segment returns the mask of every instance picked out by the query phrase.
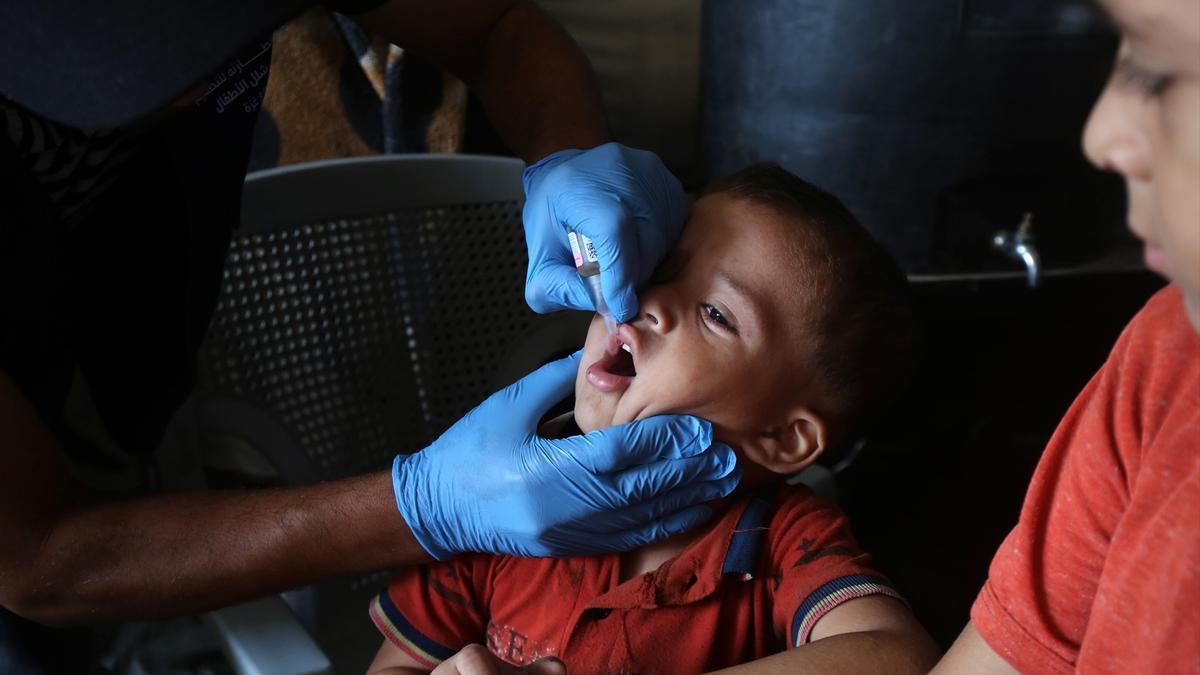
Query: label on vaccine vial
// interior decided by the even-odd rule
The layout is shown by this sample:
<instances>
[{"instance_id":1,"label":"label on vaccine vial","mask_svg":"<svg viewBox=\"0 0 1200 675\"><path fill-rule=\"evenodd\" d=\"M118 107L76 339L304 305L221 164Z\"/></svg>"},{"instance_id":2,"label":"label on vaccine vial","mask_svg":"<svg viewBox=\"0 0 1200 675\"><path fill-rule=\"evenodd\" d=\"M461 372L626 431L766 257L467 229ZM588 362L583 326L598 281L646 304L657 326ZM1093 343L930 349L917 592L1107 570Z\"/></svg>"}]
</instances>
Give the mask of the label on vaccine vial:
<instances>
[{"instance_id":1,"label":"label on vaccine vial","mask_svg":"<svg viewBox=\"0 0 1200 675\"><path fill-rule=\"evenodd\" d=\"M583 268L585 264L598 265L598 258L593 242L587 237L572 231L568 233L568 236L571 247L575 265L578 268Z\"/></svg>"}]
</instances>

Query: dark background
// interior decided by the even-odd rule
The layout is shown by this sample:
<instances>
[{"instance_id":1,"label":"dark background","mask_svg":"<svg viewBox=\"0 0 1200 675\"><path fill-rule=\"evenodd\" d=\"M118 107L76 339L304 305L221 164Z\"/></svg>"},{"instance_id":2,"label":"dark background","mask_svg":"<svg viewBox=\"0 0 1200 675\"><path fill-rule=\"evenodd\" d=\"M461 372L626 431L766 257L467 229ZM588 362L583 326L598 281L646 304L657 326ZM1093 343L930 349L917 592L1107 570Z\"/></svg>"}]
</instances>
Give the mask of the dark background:
<instances>
[{"instance_id":1,"label":"dark background","mask_svg":"<svg viewBox=\"0 0 1200 675\"><path fill-rule=\"evenodd\" d=\"M1148 272L1079 273L1047 279L1042 288L1029 290L1022 280L915 284L917 305L925 333L921 361L911 389L875 433L862 453L837 477L839 500L848 513L859 541L908 600L920 620L942 646L947 648L968 620L970 607L986 578L988 566L998 546L1016 522L1027 486L1042 450L1068 407L1105 359L1123 326L1164 282Z\"/></svg>"}]
</instances>

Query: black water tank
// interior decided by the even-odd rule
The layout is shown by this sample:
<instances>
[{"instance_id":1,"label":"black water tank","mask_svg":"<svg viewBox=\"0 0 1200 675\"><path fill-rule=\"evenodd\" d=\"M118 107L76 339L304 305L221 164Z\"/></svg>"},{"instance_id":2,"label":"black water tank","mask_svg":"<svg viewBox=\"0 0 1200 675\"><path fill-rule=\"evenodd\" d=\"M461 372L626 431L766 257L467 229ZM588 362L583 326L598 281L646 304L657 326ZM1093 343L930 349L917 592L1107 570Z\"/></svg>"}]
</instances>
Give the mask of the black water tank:
<instances>
[{"instance_id":1,"label":"black water tank","mask_svg":"<svg viewBox=\"0 0 1200 675\"><path fill-rule=\"evenodd\" d=\"M1117 38L1085 0L974 0L907 2L900 0L704 0L702 48L702 121L706 166L712 178L754 162L771 159L838 195L913 273L983 271L1014 266L989 246L994 231L1015 228L1025 212L1032 212L1039 247L1047 267L1075 263L1108 250L1124 229L1124 195L1120 180L1092 169L1081 154L1080 139L1087 114L1108 76Z\"/></svg>"}]
</instances>

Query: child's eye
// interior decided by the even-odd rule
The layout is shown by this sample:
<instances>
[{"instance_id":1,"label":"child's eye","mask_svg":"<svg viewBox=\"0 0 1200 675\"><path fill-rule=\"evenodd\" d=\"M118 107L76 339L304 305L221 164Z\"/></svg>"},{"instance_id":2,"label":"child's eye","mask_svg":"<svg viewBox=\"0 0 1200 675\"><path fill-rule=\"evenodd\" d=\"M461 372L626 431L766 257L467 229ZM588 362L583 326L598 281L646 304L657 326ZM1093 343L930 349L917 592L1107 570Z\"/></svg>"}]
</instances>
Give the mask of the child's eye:
<instances>
[{"instance_id":1,"label":"child's eye","mask_svg":"<svg viewBox=\"0 0 1200 675\"><path fill-rule=\"evenodd\" d=\"M716 324L727 330L736 333L736 329L726 317L721 312L718 308L711 304L705 303L701 303L701 309L706 320Z\"/></svg>"},{"instance_id":2,"label":"child's eye","mask_svg":"<svg viewBox=\"0 0 1200 675\"><path fill-rule=\"evenodd\" d=\"M1160 95L1170 87L1175 79L1170 75L1154 72L1128 59L1122 59L1118 64L1117 71L1124 81L1134 86L1142 94L1147 97L1155 97Z\"/></svg>"}]
</instances>

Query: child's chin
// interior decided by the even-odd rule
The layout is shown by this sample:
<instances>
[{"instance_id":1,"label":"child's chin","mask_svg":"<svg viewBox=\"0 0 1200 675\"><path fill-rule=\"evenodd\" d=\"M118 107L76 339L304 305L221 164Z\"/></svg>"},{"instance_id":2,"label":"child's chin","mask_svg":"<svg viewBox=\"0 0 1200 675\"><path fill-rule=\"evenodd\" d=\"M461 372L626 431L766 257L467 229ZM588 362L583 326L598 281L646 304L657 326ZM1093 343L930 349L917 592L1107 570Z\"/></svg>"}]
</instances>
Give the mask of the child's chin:
<instances>
[{"instance_id":1,"label":"child's chin","mask_svg":"<svg viewBox=\"0 0 1200 675\"><path fill-rule=\"evenodd\" d=\"M575 423L584 434L595 430L612 426L612 414L602 406L578 397L574 414Z\"/></svg>"}]
</instances>

